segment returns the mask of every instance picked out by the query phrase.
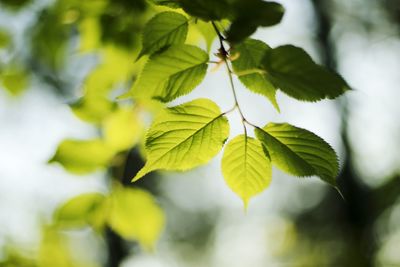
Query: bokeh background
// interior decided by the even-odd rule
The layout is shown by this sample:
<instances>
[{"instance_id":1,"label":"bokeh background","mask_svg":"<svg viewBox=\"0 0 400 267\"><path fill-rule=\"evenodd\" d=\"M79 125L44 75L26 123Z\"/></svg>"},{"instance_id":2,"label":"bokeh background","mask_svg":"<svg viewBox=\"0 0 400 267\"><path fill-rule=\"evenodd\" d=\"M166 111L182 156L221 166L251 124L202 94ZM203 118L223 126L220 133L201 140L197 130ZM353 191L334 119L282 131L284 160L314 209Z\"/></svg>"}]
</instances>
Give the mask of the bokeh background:
<instances>
[{"instance_id":1,"label":"bokeh background","mask_svg":"<svg viewBox=\"0 0 400 267\"><path fill-rule=\"evenodd\" d=\"M185 173L158 172L147 177L137 185L151 192L166 213L166 226L153 252L141 249L136 242L124 240L108 228L102 235L88 228L54 234L49 229L55 208L70 198L85 192L109 192L111 180L119 174L125 186L131 186L127 182L143 163L140 154L140 146L125 152L126 165L122 167L96 168L79 176L57 163L48 164L61 141L68 138L81 139L97 138L101 134L98 123L114 105L124 105L114 99L129 88L142 63L134 60L140 45L140 31L155 9L141 1L115 0L0 0L0 266L55 266L191 267L334 266L364 267L373 266L400 266L400 104L400 0L279 0L286 8L285 18L278 26L258 30L254 36L273 46L289 43L302 47L310 53L316 61L338 71L354 89L336 100L313 103L301 103L279 93L280 114L263 98L247 91L238 83L240 103L247 116L260 125L270 121L285 121L313 131L330 143L340 155L341 174L338 181L346 200L341 199L336 191L315 178L300 179L288 176L274 169L272 184L265 192L251 200L248 212L244 212L240 199L233 194L225 184L220 171L220 155L207 165ZM233 103L224 69L210 70L206 79L191 95L178 99L174 104L205 96L214 100L226 111ZM241 132L240 118L233 113L229 118L231 125L231 137ZM58 245L66 250L56 265L50 258L61 253ZM205 44L193 32L191 42ZM212 52L218 48L214 42Z\"/></svg>"}]
</instances>

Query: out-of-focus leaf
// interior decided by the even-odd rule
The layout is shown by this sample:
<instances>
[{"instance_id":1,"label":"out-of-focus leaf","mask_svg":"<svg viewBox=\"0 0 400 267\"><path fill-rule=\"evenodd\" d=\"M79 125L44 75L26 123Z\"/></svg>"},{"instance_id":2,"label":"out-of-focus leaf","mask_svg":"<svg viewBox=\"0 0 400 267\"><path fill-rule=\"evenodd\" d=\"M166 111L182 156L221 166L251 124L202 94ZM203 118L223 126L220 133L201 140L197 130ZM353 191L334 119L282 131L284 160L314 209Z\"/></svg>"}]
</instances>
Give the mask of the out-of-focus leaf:
<instances>
[{"instance_id":1,"label":"out-of-focus leaf","mask_svg":"<svg viewBox=\"0 0 400 267\"><path fill-rule=\"evenodd\" d=\"M272 174L272 169L270 160L266 155L263 150L262 144L257 139L243 135L239 135L228 143L225 148L222 160L222 172L226 182L231 189L243 199L243 201L246 208L250 198L266 189L271 182Z\"/></svg>"},{"instance_id":2,"label":"out-of-focus leaf","mask_svg":"<svg viewBox=\"0 0 400 267\"><path fill-rule=\"evenodd\" d=\"M229 125L227 119L216 104L210 100L206 99L198 99L181 105L166 109L165 112L160 114L148 131L146 143L147 161L145 165L137 174L133 180L136 181L146 174L156 169L184 171L198 166L204 164L213 158L222 148L229 135Z\"/></svg>"},{"instance_id":3,"label":"out-of-focus leaf","mask_svg":"<svg viewBox=\"0 0 400 267\"><path fill-rule=\"evenodd\" d=\"M92 226L93 228L97 229L101 228L104 224L106 219L107 211L108 213L107 206L106 197L99 193L86 193L73 198L69 200L65 203L60 206L56 211L54 215L54 220L57 226L63 228L79 228L88 226Z\"/></svg>"},{"instance_id":4,"label":"out-of-focus leaf","mask_svg":"<svg viewBox=\"0 0 400 267\"><path fill-rule=\"evenodd\" d=\"M234 71L238 73L240 81L250 90L256 93L261 94L268 98L276 109L279 111L279 107L276 98L276 89L274 85L268 80L267 76L260 72L260 73L255 72L243 75L240 75L241 72L256 70L261 67L261 62L265 54L271 49L268 45L261 41L252 39L248 39L234 47L232 51L232 55L239 57L232 62Z\"/></svg>"},{"instance_id":5,"label":"out-of-focus leaf","mask_svg":"<svg viewBox=\"0 0 400 267\"><path fill-rule=\"evenodd\" d=\"M58 3L53 6L43 11L38 19L38 23L33 30L32 53L45 67L53 71L59 71L64 65L65 61L67 42L71 33L71 25L63 23L64 16L63 9L59 8Z\"/></svg>"},{"instance_id":6,"label":"out-of-focus leaf","mask_svg":"<svg viewBox=\"0 0 400 267\"><path fill-rule=\"evenodd\" d=\"M165 224L165 217L163 211L156 202L152 195L143 190L139 189L116 187L111 194L111 199L110 212L108 222L112 229L125 238L138 241L144 248L151 250L160 236Z\"/></svg>"},{"instance_id":7,"label":"out-of-focus leaf","mask_svg":"<svg viewBox=\"0 0 400 267\"><path fill-rule=\"evenodd\" d=\"M71 104L70 106L75 115L82 120L89 122L95 123L99 123L110 114L114 110L116 105L106 98L101 96L92 95L88 95Z\"/></svg>"},{"instance_id":8,"label":"out-of-focus leaf","mask_svg":"<svg viewBox=\"0 0 400 267\"><path fill-rule=\"evenodd\" d=\"M4 70L0 78L2 80L2 84L5 89L12 95L16 96L22 93L28 86L29 80L28 73L18 67L11 66Z\"/></svg>"},{"instance_id":9,"label":"out-of-focus leaf","mask_svg":"<svg viewBox=\"0 0 400 267\"><path fill-rule=\"evenodd\" d=\"M5 30L0 28L0 49L1 49L5 48L9 46L11 42L11 37L9 33Z\"/></svg>"},{"instance_id":10,"label":"out-of-focus leaf","mask_svg":"<svg viewBox=\"0 0 400 267\"><path fill-rule=\"evenodd\" d=\"M38 261L38 266L43 267L55 267L53 266L62 267L72 267L70 266L79 267L85 267L77 263L72 257L70 248L68 246L67 239L53 228L49 227L43 231L41 243L39 248Z\"/></svg>"},{"instance_id":11,"label":"out-of-focus leaf","mask_svg":"<svg viewBox=\"0 0 400 267\"><path fill-rule=\"evenodd\" d=\"M146 54L152 54L167 46L174 44L183 44L186 38L188 30L188 21L186 17L178 13L174 12L162 12L153 17L146 25L143 31L143 41L142 50L139 55L139 58Z\"/></svg>"},{"instance_id":12,"label":"out-of-focus leaf","mask_svg":"<svg viewBox=\"0 0 400 267\"><path fill-rule=\"evenodd\" d=\"M115 154L115 151L104 143L103 141L98 139L84 141L80 140L65 140L60 143L54 156L49 162L57 162L61 164L66 170L72 173L79 174L86 174L106 167Z\"/></svg>"},{"instance_id":13,"label":"out-of-focus leaf","mask_svg":"<svg viewBox=\"0 0 400 267\"><path fill-rule=\"evenodd\" d=\"M79 23L80 40L80 44L79 51L84 52L89 52L99 47L101 43L101 29L97 18L90 17L85 19Z\"/></svg>"},{"instance_id":14,"label":"out-of-focus leaf","mask_svg":"<svg viewBox=\"0 0 400 267\"><path fill-rule=\"evenodd\" d=\"M135 113L132 109L124 108L120 108L106 118L103 123L103 130L105 143L117 151L120 151L128 149L135 145L139 140L139 139L142 134L143 127L141 122Z\"/></svg>"},{"instance_id":15,"label":"out-of-focus leaf","mask_svg":"<svg viewBox=\"0 0 400 267\"><path fill-rule=\"evenodd\" d=\"M18 10L24 7L28 4L32 2L32 0L0 0L0 7L3 6L4 6L13 10Z\"/></svg>"},{"instance_id":16,"label":"out-of-focus leaf","mask_svg":"<svg viewBox=\"0 0 400 267\"><path fill-rule=\"evenodd\" d=\"M180 8L179 0L151 0L149 1L157 5L166 6L172 8Z\"/></svg>"},{"instance_id":17,"label":"out-of-focus leaf","mask_svg":"<svg viewBox=\"0 0 400 267\"><path fill-rule=\"evenodd\" d=\"M338 174L339 168L337 155L328 143L313 133L304 129L296 127L286 123L270 123L263 128L257 128L255 131L257 138L261 141L271 157L272 163L287 173L300 177L316 175L329 184L336 186L336 177Z\"/></svg>"},{"instance_id":18,"label":"out-of-focus leaf","mask_svg":"<svg viewBox=\"0 0 400 267\"><path fill-rule=\"evenodd\" d=\"M262 64L263 68L266 72L266 77L278 88L288 95L299 100L308 101L317 101L326 98L333 99L344 93L349 87L342 77L335 73L330 71L315 63L312 59L303 49L290 45L285 45L269 50L262 60Z\"/></svg>"},{"instance_id":19,"label":"out-of-focus leaf","mask_svg":"<svg viewBox=\"0 0 400 267\"><path fill-rule=\"evenodd\" d=\"M140 62L133 63L133 58L129 52L112 45L102 48L101 53L101 63L87 76L83 86L84 96L71 105L72 110L80 119L94 123L100 123L114 110L116 105L111 101L110 92L119 85L127 85L135 74L139 71L142 63Z\"/></svg>"},{"instance_id":20,"label":"out-of-focus leaf","mask_svg":"<svg viewBox=\"0 0 400 267\"><path fill-rule=\"evenodd\" d=\"M190 93L203 79L206 73L208 60L209 60L208 54L199 48L191 45L173 45L163 52L152 55L143 70L138 79L133 86L129 94L135 98L151 98L160 100L163 102L168 102L173 100L180 96Z\"/></svg>"}]
</instances>

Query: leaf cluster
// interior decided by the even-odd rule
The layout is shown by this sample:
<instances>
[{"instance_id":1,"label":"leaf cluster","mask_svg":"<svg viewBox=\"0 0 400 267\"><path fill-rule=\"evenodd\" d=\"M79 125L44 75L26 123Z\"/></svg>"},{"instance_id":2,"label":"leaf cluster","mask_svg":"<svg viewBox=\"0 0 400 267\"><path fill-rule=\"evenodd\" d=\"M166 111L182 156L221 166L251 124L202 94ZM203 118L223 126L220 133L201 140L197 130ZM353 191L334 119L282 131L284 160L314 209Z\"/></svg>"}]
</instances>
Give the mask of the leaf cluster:
<instances>
[{"instance_id":1,"label":"leaf cluster","mask_svg":"<svg viewBox=\"0 0 400 267\"><path fill-rule=\"evenodd\" d=\"M258 27L271 26L281 22L285 9L278 3L253 0L249 1L231 0L208 1L204 0L178 0L176 1L151 1L155 4L166 6L175 10L162 11L151 18L144 28L141 56L148 55L148 59L132 88L124 97L130 97L134 99L151 99L167 103L191 92L199 85L204 78L210 61L208 53L200 48L186 43L186 37L191 28L197 28L199 22L212 27L215 35L205 34L203 38L212 40L219 38L220 48L216 55L220 64L226 65L231 87L235 100L233 108L222 113L217 104L207 99L197 99L180 105L167 108L157 116L146 135L145 147L147 159L146 166L133 178L134 182L153 170L165 170L184 171L207 163L225 146L221 168L228 186L241 197L246 205L251 197L261 192L270 184L273 164L284 172L301 177L317 175L324 181L337 188L335 179L339 170L337 155L328 143L310 131L285 123L269 123L262 127L253 124L245 117L238 103L233 77L235 74L245 87L251 91L266 97L276 109L280 110L275 96L278 90L297 100L314 102L319 100L336 98L350 88L341 76L316 63L303 49L289 44L273 48L262 41L248 38ZM243 134L229 140L229 125L226 115L237 109L242 119L244 130ZM255 137L249 135L247 127L254 128Z\"/></svg>"}]
</instances>

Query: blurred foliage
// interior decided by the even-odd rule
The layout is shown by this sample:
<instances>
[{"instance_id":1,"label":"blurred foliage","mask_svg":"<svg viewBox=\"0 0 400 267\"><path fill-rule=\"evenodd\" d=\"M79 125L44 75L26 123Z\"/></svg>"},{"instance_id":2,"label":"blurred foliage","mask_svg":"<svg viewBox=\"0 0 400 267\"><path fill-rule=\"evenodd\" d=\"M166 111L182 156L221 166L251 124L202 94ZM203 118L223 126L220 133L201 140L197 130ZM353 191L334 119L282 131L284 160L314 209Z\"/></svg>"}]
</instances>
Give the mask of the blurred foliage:
<instances>
[{"instance_id":1,"label":"blurred foliage","mask_svg":"<svg viewBox=\"0 0 400 267\"><path fill-rule=\"evenodd\" d=\"M158 239L164 227L164 223L165 219L162 211L156 203L151 195L144 191L139 189L125 189L121 187L116 187L112 192L110 198L110 207L111 207L108 219L108 222L113 230L120 234L122 237L139 241L143 247L149 250L153 249L155 243Z\"/></svg>"},{"instance_id":2,"label":"blurred foliage","mask_svg":"<svg viewBox=\"0 0 400 267\"><path fill-rule=\"evenodd\" d=\"M1 29L0 27L0 50L6 48L10 45L11 41L11 37L9 33L5 29Z\"/></svg>"},{"instance_id":3,"label":"blurred foliage","mask_svg":"<svg viewBox=\"0 0 400 267\"><path fill-rule=\"evenodd\" d=\"M115 184L109 196L107 196L97 193L89 193L78 196L61 205L55 213L55 225L61 229L77 229L89 226L96 230L101 234L104 230L105 225L109 225L114 231L127 240L137 240L146 250L152 250L164 227L165 222L164 213L155 201L152 195L142 189L134 188L125 188L119 185Z\"/></svg>"},{"instance_id":4,"label":"blurred foliage","mask_svg":"<svg viewBox=\"0 0 400 267\"><path fill-rule=\"evenodd\" d=\"M72 0L57 0L43 7L34 14L35 19L24 39L28 53L18 53L11 34L6 27L0 30L0 54L9 50L12 59L0 57L0 84L11 95L19 95L30 86L31 77L40 78L45 82L59 86L64 94L75 97L70 109L78 118L95 126L98 130L98 136L88 140L67 139L60 143L51 162L59 162L69 173L84 174L99 170L108 170L109 178L115 181L128 180L134 176L120 177L109 170L117 167L122 168L121 173L125 173L124 165L132 148L141 144L148 116L159 112L160 105L153 102L114 101L117 95L131 87L147 60L146 56L134 63L142 48L140 33L154 13L177 6L177 1L151 1L158 3L163 2L168 7L156 7L148 4L143 0L94 0L90 1ZM60 205L54 215L54 221L43 229L41 243L33 251L21 252L21 248L6 247L1 255L0 266L10 267L99 266L95 263L76 260L69 246L68 231L90 227L103 238L108 227L125 239L139 242L142 247L151 250L165 226L165 216L154 196L139 188L130 189L113 183L108 194L88 193L77 196ZM360 252L349 248L359 246L358 239L373 228L373 223L360 226L357 222L355 227L347 225L346 216L340 217L343 211L334 209L329 205L322 205L317 213L297 218L297 228L291 223L285 221L275 225L275 231L288 237L278 254L289 251L296 266L330 266L335 260ZM216 23L219 28L225 29L231 41L236 42L250 35L259 26L272 25L280 21L283 10L279 4L270 9L274 15L272 20L264 21L262 16L267 12L264 2L254 0L235 5L233 11L225 7L235 0L211 1L181 1L187 12L206 19L222 19L234 17L235 24L230 25L226 19ZM212 238L212 230L216 223L217 213L197 214L187 212L183 217L194 218L190 229L183 234L182 225L176 225L173 233L177 247L183 243L190 243L194 245L193 253L201 254L204 247L209 245L208 240ZM96 64L81 83L77 94L69 86L63 87L64 82L70 78L65 71L71 56L83 57L90 55L96 55ZM212 26L201 20L190 20L186 43L204 43L209 53L216 34ZM32 4L33 0L0 0L0 8L12 12L21 12ZM363 232L358 236L342 233L337 225L338 220L353 232ZM397 1L384 1L390 4L393 16L398 14ZM256 2L260 8L252 9L247 2ZM328 210L332 213L332 217L319 217ZM212 18L197 6L204 7L207 13L212 8ZM276 236L272 235L267 237L274 241ZM346 256L340 251L347 251Z\"/></svg>"},{"instance_id":5,"label":"blurred foliage","mask_svg":"<svg viewBox=\"0 0 400 267\"><path fill-rule=\"evenodd\" d=\"M0 79L3 86L11 95L16 96L20 95L27 87L29 83L29 75L25 70L21 69L21 66L15 65L9 65L6 69L2 70L2 72L0 75Z\"/></svg>"},{"instance_id":6,"label":"blurred foliage","mask_svg":"<svg viewBox=\"0 0 400 267\"><path fill-rule=\"evenodd\" d=\"M69 200L65 203L57 208L54 214L54 219L56 226L65 229L71 229L83 227L90 225L95 229L100 229L104 226L105 222L105 215L108 208L105 196L99 193L87 193L75 197Z\"/></svg>"},{"instance_id":7,"label":"blurred foliage","mask_svg":"<svg viewBox=\"0 0 400 267\"><path fill-rule=\"evenodd\" d=\"M25 7L27 5L33 2L33 0L0 0L0 7L3 6L6 8L8 8L15 11Z\"/></svg>"}]
</instances>

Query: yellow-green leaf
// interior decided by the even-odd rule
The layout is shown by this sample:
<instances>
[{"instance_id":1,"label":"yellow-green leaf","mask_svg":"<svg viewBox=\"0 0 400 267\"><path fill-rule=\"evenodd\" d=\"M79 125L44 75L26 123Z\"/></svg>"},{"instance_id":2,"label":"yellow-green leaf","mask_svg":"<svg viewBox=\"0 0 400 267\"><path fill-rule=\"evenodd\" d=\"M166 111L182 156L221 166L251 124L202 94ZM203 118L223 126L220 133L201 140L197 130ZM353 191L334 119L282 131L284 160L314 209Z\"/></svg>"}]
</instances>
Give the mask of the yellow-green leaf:
<instances>
[{"instance_id":1,"label":"yellow-green leaf","mask_svg":"<svg viewBox=\"0 0 400 267\"><path fill-rule=\"evenodd\" d=\"M290 174L301 177L308 176L317 175L323 180L336 187L336 181L335 179L338 174L339 168L337 155L328 143L313 133L304 129L296 127L286 123L270 123L263 128L257 128L255 131L257 138L261 141L271 157L271 161L280 169Z\"/></svg>"},{"instance_id":2,"label":"yellow-green leaf","mask_svg":"<svg viewBox=\"0 0 400 267\"><path fill-rule=\"evenodd\" d=\"M61 164L65 169L72 173L79 174L86 174L106 167L111 159L114 157L115 151L109 147L101 140L97 139L84 141L82 140L73 140L65 140L59 145L55 154L49 162L57 162Z\"/></svg>"},{"instance_id":3,"label":"yellow-green leaf","mask_svg":"<svg viewBox=\"0 0 400 267\"><path fill-rule=\"evenodd\" d=\"M105 222L107 211L105 203L106 197L99 193L87 193L75 197L69 200L65 203L58 207L54 215L54 220L57 226L63 228L79 228L84 227L89 225L95 228L100 228Z\"/></svg>"},{"instance_id":4,"label":"yellow-green leaf","mask_svg":"<svg viewBox=\"0 0 400 267\"><path fill-rule=\"evenodd\" d=\"M143 46L142 50L139 55L139 58L146 54L151 54L167 46L174 44L184 44L188 31L188 21L186 17L178 13L169 11L160 13L153 17L146 25L143 31Z\"/></svg>"},{"instance_id":5,"label":"yellow-green leaf","mask_svg":"<svg viewBox=\"0 0 400 267\"><path fill-rule=\"evenodd\" d=\"M213 43L217 36L217 35L211 23L208 23L201 20L197 20L195 24L192 25L200 32L204 39L206 44L207 50L208 51L210 51Z\"/></svg>"},{"instance_id":6,"label":"yellow-green leaf","mask_svg":"<svg viewBox=\"0 0 400 267\"><path fill-rule=\"evenodd\" d=\"M137 143L139 139L142 134L143 127L141 122L133 110L128 108L120 108L111 114L104 120L103 125L104 140L107 145L111 147L117 151L122 151L130 148Z\"/></svg>"},{"instance_id":7,"label":"yellow-green leaf","mask_svg":"<svg viewBox=\"0 0 400 267\"><path fill-rule=\"evenodd\" d=\"M156 202L152 195L143 190L139 189L117 187L112 191L111 196L110 212L108 222L112 229L125 238L138 241L145 249L152 249L155 243L159 238L164 227L165 221L165 217L163 211Z\"/></svg>"},{"instance_id":8,"label":"yellow-green leaf","mask_svg":"<svg viewBox=\"0 0 400 267\"><path fill-rule=\"evenodd\" d=\"M12 95L16 96L20 94L28 87L29 81L29 76L27 72L17 66L10 66L4 70L1 76L2 82L2 84L7 91Z\"/></svg>"},{"instance_id":9,"label":"yellow-green leaf","mask_svg":"<svg viewBox=\"0 0 400 267\"><path fill-rule=\"evenodd\" d=\"M251 137L241 135L228 142L225 148L222 160L222 172L226 182L231 189L243 200L245 207L246 207L250 198L266 189L269 185L271 181L272 173L271 163L269 158L264 152L262 145L259 141Z\"/></svg>"},{"instance_id":10,"label":"yellow-green leaf","mask_svg":"<svg viewBox=\"0 0 400 267\"><path fill-rule=\"evenodd\" d=\"M206 163L210 160L221 150L224 143L229 135L229 125L227 120L215 103L207 99L199 99L177 106L168 109L158 117L148 131L146 143L147 161L145 165L134 178L134 181L139 179L147 173L157 169L182 171L190 169Z\"/></svg>"},{"instance_id":11,"label":"yellow-green leaf","mask_svg":"<svg viewBox=\"0 0 400 267\"><path fill-rule=\"evenodd\" d=\"M168 102L173 100L180 96L190 93L203 79L206 73L207 65L209 58L206 52L197 47L189 45L173 45L161 53L153 54L148 61L138 79L131 90L130 95L136 98L150 98L157 99L164 102Z\"/></svg>"}]
</instances>

